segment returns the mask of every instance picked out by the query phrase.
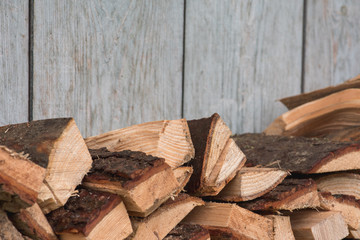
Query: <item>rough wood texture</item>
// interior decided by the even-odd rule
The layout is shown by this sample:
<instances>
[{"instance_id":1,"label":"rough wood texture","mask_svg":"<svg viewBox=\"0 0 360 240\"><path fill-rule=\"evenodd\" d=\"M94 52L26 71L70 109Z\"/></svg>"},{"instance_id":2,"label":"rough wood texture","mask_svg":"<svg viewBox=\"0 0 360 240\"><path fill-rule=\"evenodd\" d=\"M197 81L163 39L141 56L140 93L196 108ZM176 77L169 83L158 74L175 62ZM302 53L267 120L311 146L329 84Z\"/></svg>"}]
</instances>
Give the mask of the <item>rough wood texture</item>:
<instances>
[{"instance_id":1,"label":"rough wood texture","mask_svg":"<svg viewBox=\"0 0 360 240\"><path fill-rule=\"evenodd\" d=\"M252 167L248 168L243 168L239 171L234 179L228 183L222 191L216 196L213 198L222 201L230 201L234 202L243 201L247 201L252 200L265 194L274 189L277 185L281 183L288 174L286 171L274 168L263 168Z\"/></svg>"},{"instance_id":2,"label":"rough wood texture","mask_svg":"<svg viewBox=\"0 0 360 240\"><path fill-rule=\"evenodd\" d=\"M90 191L80 188L79 195L71 197L67 203L62 207L54 211L47 215L49 222L56 233L61 235L61 239L85 239L89 240L104 239L121 239L125 238L132 233L132 227L124 205L120 197L114 194L94 191Z\"/></svg>"},{"instance_id":3,"label":"rough wood texture","mask_svg":"<svg viewBox=\"0 0 360 240\"><path fill-rule=\"evenodd\" d=\"M29 0L5 0L0 2L0 57L0 87L1 91L0 98L0 107L1 111L0 118L0 126L8 124L23 122L28 121L28 81L28 67L29 15Z\"/></svg>"},{"instance_id":4,"label":"rough wood texture","mask_svg":"<svg viewBox=\"0 0 360 240\"><path fill-rule=\"evenodd\" d=\"M210 235L207 229L204 228L199 225L185 224L179 224L169 232L169 234L162 240L210 240Z\"/></svg>"},{"instance_id":5,"label":"rough wood texture","mask_svg":"<svg viewBox=\"0 0 360 240\"><path fill-rule=\"evenodd\" d=\"M347 235L347 238L358 239L360 239L360 229L356 229L358 230L349 230L350 233L348 237Z\"/></svg>"},{"instance_id":6,"label":"rough wood texture","mask_svg":"<svg viewBox=\"0 0 360 240\"><path fill-rule=\"evenodd\" d=\"M329 192L333 195L349 195L353 196L357 199L360 200L360 175L355 173L337 173L333 174L329 174L325 176L318 178L315 179L317 186L318 190L321 192Z\"/></svg>"},{"instance_id":7,"label":"rough wood texture","mask_svg":"<svg viewBox=\"0 0 360 240\"><path fill-rule=\"evenodd\" d=\"M260 132L276 117L286 109L279 103L274 101L287 95L300 93L301 77L301 54L303 5L303 1L232 1L228 0L212 2L202 0L200 1L189 1L186 5L185 68L184 117L190 119L202 117L218 111L234 133L251 132Z\"/></svg>"},{"instance_id":8,"label":"rough wood texture","mask_svg":"<svg viewBox=\"0 0 360 240\"><path fill-rule=\"evenodd\" d=\"M270 215L266 215L267 218L272 219L274 226L274 240L295 240L295 239L291 226L290 217L288 216Z\"/></svg>"},{"instance_id":9,"label":"rough wood texture","mask_svg":"<svg viewBox=\"0 0 360 240\"><path fill-rule=\"evenodd\" d=\"M184 166L183 167L179 167L175 169L173 169L174 176L175 176L179 184L179 190L174 194L176 195L182 191L185 187L190 179L191 176L193 172L193 168L192 167Z\"/></svg>"},{"instance_id":10,"label":"rough wood texture","mask_svg":"<svg viewBox=\"0 0 360 240\"><path fill-rule=\"evenodd\" d=\"M23 152L29 155L30 160L42 167L47 168L44 183L41 188L38 197L38 203L45 213L64 205L73 192L75 188L82 180L83 176L87 173L91 166L91 157L85 143L75 122L72 118L60 118L58 119L51 119L34 121L27 123L17 124L0 127L0 144L4 145L18 152Z\"/></svg>"},{"instance_id":11,"label":"rough wood texture","mask_svg":"<svg viewBox=\"0 0 360 240\"><path fill-rule=\"evenodd\" d=\"M0 235L0 240L10 240L8 239L15 240L24 240L24 239L8 218L6 212L0 210L0 230L1 228Z\"/></svg>"},{"instance_id":12,"label":"rough wood texture","mask_svg":"<svg viewBox=\"0 0 360 240\"><path fill-rule=\"evenodd\" d=\"M136 1L76 1L68 0L44 1L35 1L34 10L35 17L34 22L34 119L65 116L74 116L84 136L92 136L115 129L144 122L162 119L176 119L181 117L182 76L183 36L183 24L184 2L178 1L150 2L146 0Z\"/></svg>"},{"instance_id":13,"label":"rough wood texture","mask_svg":"<svg viewBox=\"0 0 360 240\"><path fill-rule=\"evenodd\" d=\"M102 149L90 150L93 160L93 165L88 175L84 179L83 184L85 187L101 191L105 191L117 194L121 196L128 210L130 215L141 216L143 217L148 215L169 198L171 195L179 190L179 185L170 166L165 163L164 159L147 155L142 152L138 152L127 150L119 152L110 152L103 148Z\"/></svg>"},{"instance_id":14,"label":"rough wood texture","mask_svg":"<svg viewBox=\"0 0 360 240\"><path fill-rule=\"evenodd\" d=\"M345 80L360 74L358 64L360 61L360 46L354 43L360 42L360 36L359 32L355 30L360 22L360 17L358 13L360 10L360 3L355 0L311 0L307 2L306 25L306 30L304 78L304 90L306 92L341 83Z\"/></svg>"},{"instance_id":15,"label":"rough wood texture","mask_svg":"<svg viewBox=\"0 0 360 240\"><path fill-rule=\"evenodd\" d=\"M340 213L336 212L329 211L323 212L319 212L315 210L302 210L304 211L295 212L290 215L290 219L295 239L314 240L337 240L345 238L349 233L347 226L343 218Z\"/></svg>"},{"instance_id":16,"label":"rough wood texture","mask_svg":"<svg viewBox=\"0 0 360 240\"><path fill-rule=\"evenodd\" d=\"M297 209L314 208L320 207L320 202L317 190L316 183L311 179L285 179L284 181L271 191L259 198L255 199L251 201L241 203L240 205L250 210L260 210L264 211L271 210L287 210L292 211Z\"/></svg>"},{"instance_id":17,"label":"rough wood texture","mask_svg":"<svg viewBox=\"0 0 360 240\"><path fill-rule=\"evenodd\" d=\"M204 206L196 207L183 221L183 223L198 224L209 230L212 239L273 239L273 222L269 219L233 204L217 203L207 202Z\"/></svg>"},{"instance_id":18,"label":"rough wood texture","mask_svg":"<svg viewBox=\"0 0 360 240\"><path fill-rule=\"evenodd\" d=\"M186 194L181 194L173 199L175 200L170 199L166 202L159 208L149 216L143 219L133 217L131 220L134 227L134 233L128 239L138 240L149 239L163 239L184 217L197 206L203 205L204 203L201 199L190 196Z\"/></svg>"},{"instance_id":19,"label":"rough wood texture","mask_svg":"<svg viewBox=\"0 0 360 240\"><path fill-rule=\"evenodd\" d=\"M164 158L167 164L174 168L182 165L194 157L195 153L186 119L180 119L178 120L166 120L144 123L112 131L85 139L86 143L89 148L96 149L104 147L111 151L119 151L126 150L141 151L154 156Z\"/></svg>"},{"instance_id":20,"label":"rough wood texture","mask_svg":"<svg viewBox=\"0 0 360 240\"><path fill-rule=\"evenodd\" d=\"M58 239L55 234L53 230L39 206L36 202L34 205L30 207L25 209L21 209L19 213L14 214L10 214L9 217L18 230L25 236L31 237L31 239L44 240L56 240Z\"/></svg>"},{"instance_id":21,"label":"rough wood texture","mask_svg":"<svg viewBox=\"0 0 360 240\"><path fill-rule=\"evenodd\" d=\"M314 173L329 172L356 169L359 169L360 165L358 162L360 158L360 144L349 142L335 142L325 139L308 138L300 137L276 136L267 136L263 134L243 134L232 137L245 154L247 158L246 166L276 167L293 172L306 173Z\"/></svg>"},{"instance_id":22,"label":"rough wood texture","mask_svg":"<svg viewBox=\"0 0 360 240\"><path fill-rule=\"evenodd\" d=\"M38 165L33 162L23 154L17 153L5 147L0 145L0 206L8 211L14 212L18 212L20 208L27 208L35 203L42 186L45 175L46 169Z\"/></svg>"}]
</instances>

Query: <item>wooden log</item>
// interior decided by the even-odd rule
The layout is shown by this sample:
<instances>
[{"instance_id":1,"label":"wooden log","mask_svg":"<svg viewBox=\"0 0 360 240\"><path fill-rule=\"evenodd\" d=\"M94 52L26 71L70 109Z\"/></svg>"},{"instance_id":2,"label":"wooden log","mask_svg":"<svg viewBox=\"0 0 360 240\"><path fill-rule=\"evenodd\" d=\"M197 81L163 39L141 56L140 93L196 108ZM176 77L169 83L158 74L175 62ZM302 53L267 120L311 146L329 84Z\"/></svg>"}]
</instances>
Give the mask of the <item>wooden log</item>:
<instances>
[{"instance_id":1,"label":"wooden log","mask_svg":"<svg viewBox=\"0 0 360 240\"><path fill-rule=\"evenodd\" d=\"M353 196L357 199L360 200L360 175L355 173L336 173L332 174L329 174L315 179L317 186L318 190L321 192L329 192L333 195L349 195Z\"/></svg>"},{"instance_id":2,"label":"wooden log","mask_svg":"<svg viewBox=\"0 0 360 240\"><path fill-rule=\"evenodd\" d=\"M24 240L24 238L18 230L14 227L12 223L8 218L6 212L0 209L0 239L3 240Z\"/></svg>"},{"instance_id":3,"label":"wooden log","mask_svg":"<svg viewBox=\"0 0 360 240\"><path fill-rule=\"evenodd\" d=\"M149 216L143 219L134 217L130 218L134 227L134 232L128 239L138 240L149 239L162 239L184 218L194 207L199 206L205 204L201 199L184 194L180 194L180 195L173 199L175 200L170 199L166 202L159 208Z\"/></svg>"},{"instance_id":4,"label":"wooden log","mask_svg":"<svg viewBox=\"0 0 360 240\"><path fill-rule=\"evenodd\" d=\"M40 190L37 201L44 212L48 212L65 204L68 199L74 191L75 187L80 183L83 177L91 167L91 157L85 143L75 122L72 118L60 118L53 119L34 121L26 123L11 125L0 127L0 144L19 152L23 152L29 156L30 160L46 170L45 180Z\"/></svg>"},{"instance_id":5,"label":"wooden log","mask_svg":"<svg viewBox=\"0 0 360 240\"><path fill-rule=\"evenodd\" d=\"M173 228L163 240L210 240L210 235L208 230L204 228L199 225L187 224L179 224Z\"/></svg>"},{"instance_id":6,"label":"wooden log","mask_svg":"<svg viewBox=\"0 0 360 240\"><path fill-rule=\"evenodd\" d=\"M94 191L89 191L81 188L78 195L70 198L64 206L48 214L47 217L56 234L60 235L60 238L65 240L70 239L82 239L90 240L105 239L109 240L116 239L123 239L132 233L132 226L124 205L120 197L114 194Z\"/></svg>"},{"instance_id":7,"label":"wooden log","mask_svg":"<svg viewBox=\"0 0 360 240\"><path fill-rule=\"evenodd\" d=\"M179 185L170 166L166 164L163 158L154 157L141 152L137 152L128 150L119 152L110 152L104 148L90 151L93 159L93 165L89 173L84 179L83 186L96 190L110 192L121 196L130 215L135 216L140 216L144 217L148 215L180 189Z\"/></svg>"},{"instance_id":8,"label":"wooden log","mask_svg":"<svg viewBox=\"0 0 360 240\"><path fill-rule=\"evenodd\" d=\"M295 240L295 239L291 226L290 218L289 216L271 215L264 216L272 220L274 225L274 240Z\"/></svg>"},{"instance_id":9,"label":"wooden log","mask_svg":"<svg viewBox=\"0 0 360 240\"><path fill-rule=\"evenodd\" d=\"M4 146L0 146L0 205L6 210L12 212L18 212L22 208L29 207L35 203L44 180L46 169L30 161L27 156L15 152Z\"/></svg>"},{"instance_id":10,"label":"wooden log","mask_svg":"<svg viewBox=\"0 0 360 240\"><path fill-rule=\"evenodd\" d=\"M195 149L195 157L188 163L194 167L194 172L190 179L189 183L186 188L186 190L197 195L202 196L207 195L206 184L225 146L231 134L231 132L219 115L215 112L211 117L188 121L191 136Z\"/></svg>"},{"instance_id":11,"label":"wooden log","mask_svg":"<svg viewBox=\"0 0 360 240\"><path fill-rule=\"evenodd\" d=\"M336 240L345 238L349 233L347 226L342 216L339 212L335 212L329 211L321 212L314 210L301 210L303 211L294 212L290 215L290 219L295 239L299 239L332 240Z\"/></svg>"},{"instance_id":12,"label":"wooden log","mask_svg":"<svg viewBox=\"0 0 360 240\"><path fill-rule=\"evenodd\" d=\"M267 136L263 134L243 134L234 136L235 141L245 154L247 158L245 166L250 167L258 166L261 167L277 167L291 172L304 173L319 173L359 169L360 167L360 144L353 142L333 142L327 139L280 136Z\"/></svg>"},{"instance_id":13,"label":"wooden log","mask_svg":"<svg viewBox=\"0 0 360 240\"><path fill-rule=\"evenodd\" d=\"M320 135L319 137L323 137L329 139L333 141L341 141L345 142L356 141L360 141L360 127L356 126L349 126L347 127L343 126L342 128L337 130L335 129L330 132L328 132L325 134Z\"/></svg>"},{"instance_id":14,"label":"wooden log","mask_svg":"<svg viewBox=\"0 0 360 240\"><path fill-rule=\"evenodd\" d=\"M13 214L9 214L9 218L10 218L14 225L22 234L31 238L31 239L48 240L56 240L58 239L53 230L39 206L36 202L34 205L25 209L21 209L19 213Z\"/></svg>"},{"instance_id":15,"label":"wooden log","mask_svg":"<svg viewBox=\"0 0 360 240\"><path fill-rule=\"evenodd\" d=\"M320 207L320 202L317 190L316 183L311 179L286 179L271 191L259 198L246 202L239 203L241 206L246 208L250 210L260 210L264 211L269 210L288 210L292 211L296 209L313 208Z\"/></svg>"},{"instance_id":16,"label":"wooden log","mask_svg":"<svg viewBox=\"0 0 360 240\"><path fill-rule=\"evenodd\" d=\"M350 229L355 230L360 228L360 200L356 200L355 197L347 195L331 195L331 193L325 192L321 192L319 193L320 197L320 205L322 209L332 211L336 211L340 212L343 217L345 221L348 225Z\"/></svg>"},{"instance_id":17,"label":"wooden log","mask_svg":"<svg viewBox=\"0 0 360 240\"><path fill-rule=\"evenodd\" d=\"M347 237L347 238L354 239L360 239L360 229L355 230L351 230L350 228L349 232L350 232L348 236Z\"/></svg>"},{"instance_id":18,"label":"wooden log","mask_svg":"<svg viewBox=\"0 0 360 240\"><path fill-rule=\"evenodd\" d=\"M111 131L97 136L89 137L85 139L87 146L92 149L97 149L105 147L111 151L117 151L128 150L145 152L145 153L165 159L165 162L173 168L180 166L189 161L195 156L194 147L192 143L188 125L186 119L181 119L177 120L165 120L145 123Z\"/></svg>"},{"instance_id":19,"label":"wooden log","mask_svg":"<svg viewBox=\"0 0 360 240\"><path fill-rule=\"evenodd\" d=\"M273 239L273 222L269 219L233 204L225 203L218 203L208 202L203 206L197 207L181 222L191 224L198 224L209 230L212 239Z\"/></svg>"},{"instance_id":20,"label":"wooden log","mask_svg":"<svg viewBox=\"0 0 360 240\"><path fill-rule=\"evenodd\" d=\"M185 187L187 183L188 183L193 172L193 168L189 166L182 166L184 167L179 167L175 169L173 169L174 176L175 176L179 184L179 188L178 191L175 192L175 195L179 194Z\"/></svg>"},{"instance_id":21,"label":"wooden log","mask_svg":"<svg viewBox=\"0 0 360 240\"><path fill-rule=\"evenodd\" d=\"M244 167L239 171L234 179L228 183L222 191L216 196L214 196L214 199L224 201L229 201L233 202L246 201L252 200L261 196L267 193L273 189L284 180L284 179L288 174L288 172L280 169L274 168L264 168L250 167L248 168Z\"/></svg>"}]
</instances>

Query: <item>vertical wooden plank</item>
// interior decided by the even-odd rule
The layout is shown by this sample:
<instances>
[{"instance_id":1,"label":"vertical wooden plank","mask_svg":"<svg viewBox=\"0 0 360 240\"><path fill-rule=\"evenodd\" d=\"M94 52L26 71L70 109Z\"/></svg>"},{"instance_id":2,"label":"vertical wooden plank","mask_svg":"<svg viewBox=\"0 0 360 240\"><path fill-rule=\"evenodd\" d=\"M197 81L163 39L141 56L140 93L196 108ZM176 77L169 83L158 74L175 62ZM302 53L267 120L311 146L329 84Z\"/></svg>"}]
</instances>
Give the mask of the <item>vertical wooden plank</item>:
<instances>
[{"instance_id":1,"label":"vertical wooden plank","mask_svg":"<svg viewBox=\"0 0 360 240\"><path fill-rule=\"evenodd\" d=\"M304 81L305 91L310 91L329 86L341 83L346 80L360 74L360 33L359 29L360 23L360 1L354 0L308 0L307 5L305 57L305 64Z\"/></svg>"},{"instance_id":2,"label":"vertical wooden plank","mask_svg":"<svg viewBox=\"0 0 360 240\"><path fill-rule=\"evenodd\" d=\"M28 26L29 20L28 15L29 11L28 0L2 0L0 3L0 92L0 125L4 125L14 123L24 122L28 120L28 38Z\"/></svg>"},{"instance_id":3,"label":"vertical wooden plank","mask_svg":"<svg viewBox=\"0 0 360 240\"><path fill-rule=\"evenodd\" d=\"M299 93L301 86L301 58L303 1L290 1L284 0L264 1L260 0L248 1L219 1L200 0L196 1L187 1L186 10L185 85L184 93L185 97L184 109L185 117L189 119L207 116L214 112L218 112L230 126L233 133L252 132L260 132L279 115L286 109L274 100L283 97Z\"/></svg>"},{"instance_id":4,"label":"vertical wooden plank","mask_svg":"<svg viewBox=\"0 0 360 240\"><path fill-rule=\"evenodd\" d=\"M52 1L38 0L35 2L34 39L34 119L65 116L73 116L84 136L95 135L109 130L143 122L162 119L173 119L181 117L183 34L183 1L149 1L145 0L131 1L85 0L87 1L57 0Z\"/></svg>"}]
</instances>

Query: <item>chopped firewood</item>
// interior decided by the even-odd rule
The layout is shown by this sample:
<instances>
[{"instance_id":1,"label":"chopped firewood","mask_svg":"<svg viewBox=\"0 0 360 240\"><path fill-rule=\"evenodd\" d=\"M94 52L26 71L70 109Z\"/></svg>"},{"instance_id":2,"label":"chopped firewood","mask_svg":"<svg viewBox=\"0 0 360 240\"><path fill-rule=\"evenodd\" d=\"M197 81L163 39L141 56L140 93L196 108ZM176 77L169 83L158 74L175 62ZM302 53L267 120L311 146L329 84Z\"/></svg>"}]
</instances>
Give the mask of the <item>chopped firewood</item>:
<instances>
[{"instance_id":1,"label":"chopped firewood","mask_svg":"<svg viewBox=\"0 0 360 240\"><path fill-rule=\"evenodd\" d=\"M165 162L173 168L180 166L189 161L195 156L194 147L192 143L188 125L186 119L180 119L178 120L168 120L149 122L111 131L97 136L89 137L85 139L88 148L97 149L105 147L110 151L117 151L128 150L146 152L144 153L166 159Z\"/></svg>"},{"instance_id":2,"label":"chopped firewood","mask_svg":"<svg viewBox=\"0 0 360 240\"><path fill-rule=\"evenodd\" d=\"M358 230L349 230L350 233L349 234L347 237L347 238L356 239L360 239L360 229L356 229Z\"/></svg>"},{"instance_id":3,"label":"chopped firewood","mask_svg":"<svg viewBox=\"0 0 360 240\"><path fill-rule=\"evenodd\" d=\"M11 212L18 212L22 208L29 207L35 203L44 180L46 169L34 163L22 154L17 153L4 146L0 146L0 205L4 209Z\"/></svg>"},{"instance_id":4,"label":"chopped firewood","mask_svg":"<svg viewBox=\"0 0 360 240\"><path fill-rule=\"evenodd\" d=\"M331 195L331 193L325 192L321 192L319 193L320 197L320 203L321 207L325 210L336 211L340 212L343 217L345 221L351 229L355 230L360 228L360 200L356 200L355 197L347 195Z\"/></svg>"},{"instance_id":5,"label":"chopped firewood","mask_svg":"<svg viewBox=\"0 0 360 240\"><path fill-rule=\"evenodd\" d=\"M321 212L314 210L303 210L298 212L294 212L290 215L290 219L293 232L296 239L300 239L331 240L336 240L345 238L349 233L347 226L342 216L339 212L335 212L329 211Z\"/></svg>"},{"instance_id":6,"label":"chopped firewood","mask_svg":"<svg viewBox=\"0 0 360 240\"><path fill-rule=\"evenodd\" d=\"M78 196L72 196L64 206L48 214L47 217L56 234L60 235L60 238L64 240L71 239L82 239L90 240L105 239L109 240L114 239L123 239L132 233L132 226L124 205L120 197L114 194L94 191L89 191L81 188Z\"/></svg>"},{"instance_id":7,"label":"chopped firewood","mask_svg":"<svg viewBox=\"0 0 360 240\"><path fill-rule=\"evenodd\" d=\"M183 221L183 223L194 224L198 224L209 230L212 239L273 239L273 221L267 218L240 207L234 204L224 203L219 203L207 202L204 206L196 207Z\"/></svg>"},{"instance_id":8,"label":"chopped firewood","mask_svg":"<svg viewBox=\"0 0 360 240\"><path fill-rule=\"evenodd\" d=\"M355 198L360 200L360 175L355 173L336 173L332 174L329 174L325 176L323 176L319 178L315 178L315 180L317 184L318 190L321 192L329 192L333 195L350 195L355 197Z\"/></svg>"},{"instance_id":9,"label":"chopped firewood","mask_svg":"<svg viewBox=\"0 0 360 240\"><path fill-rule=\"evenodd\" d=\"M163 158L153 157L142 152L138 152L127 150L119 152L110 152L103 147L102 149L90 150L93 160L93 165L89 173L84 179L83 186L96 190L110 192L121 196L130 215L135 216L140 216L144 217L148 215L169 198L179 189L179 185L170 166L166 164Z\"/></svg>"},{"instance_id":10,"label":"chopped firewood","mask_svg":"<svg viewBox=\"0 0 360 240\"><path fill-rule=\"evenodd\" d=\"M224 148L217 162L206 183L206 187L207 191L207 195L217 195L225 186L228 183L235 177L237 173L244 165L246 161L246 158L244 154L237 145L234 140L230 138Z\"/></svg>"},{"instance_id":11,"label":"chopped firewood","mask_svg":"<svg viewBox=\"0 0 360 240\"><path fill-rule=\"evenodd\" d=\"M8 218L6 212L0 209L0 240L24 240L24 238L18 230L14 227L12 223Z\"/></svg>"},{"instance_id":12,"label":"chopped firewood","mask_svg":"<svg viewBox=\"0 0 360 240\"><path fill-rule=\"evenodd\" d=\"M169 234L162 240L210 240L210 235L208 230L204 228L199 225L187 224L179 224L173 229L169 232Z\"/></svg>"},{"instance_id":13,"label":"chopped firewood","mask_svg":"<svg viewBox=\"0 0 360 240\"><path fill-rule=\"evenodd\" d=\"M30 207L25 209L21 209L19 213L13 214L9 214L9 217L13 223L16 228L24 235L33 238L31 239L48 240L56 240L58 239L53 231L53 230L37 203Z\"/></svg>"},{"instance_id":14,"label":"chopped firewood","mask_svg":"<svg viewBox=\"0 0 360 240\"><path fill-rule=\"evenodd\" d=\"M279 184L283 181L288 174L286 171L275 168L262 168L250 167L248 168L243 168L239 171L234 179L228 183L222 191L216 196L214 196L214 199L224 201L229 201L233 202L246 201L252 200L261 196L267 193L273 189Z\"/></svg>"},{"instance_id":15,"label":"chopped firewood","mask_svg":"<svg viewBox=\"0 0 360 240\"><path fill-rule=\"evenodd\" d=\"M349 141L360 141L360 127L358 126L349 126L345 127L345 126L340 129L336 130L332 130L332 131L325 134L318 136L321 137L326 138L331 140L334 141L351 142Z\"/></svg>"},{"instance_id":16,"label":"chopped firewood","mask_svg":"<svg viewBox=\"0 0 360 240\"><path fill-rule=\"evenodd\" d=\"M356 169L360 169L360 144L353 142L335 142L325 139L299 137L277 136L267 136L263 134L243 134L234 136L234 139L245 154L247 158L246 166L249 167L259 166L264 167L277 167L291 172L304 173L318 173L339 171Z\"/></svg>"},{"instance_id":17,"label":"chopped firewood","mask_svg":"<svg viewBox=\"0 0 360 240\"><path fill-rule=\"evenodd\" d=\"M318 137L336 130L351 126L359 126L358 117L360 113L360 89L349 89L335 93L325 97L300 106L279 116L264 132L268 135L306 136L307 137Z\"/></svg>"},{"instance_id":18,"label":"chopped firewood","mask_svg":"<svg viewBox=\"0 0 360 240\"><path fill-rule=\"evenodd\" d=\"M180 194L180 195L173 199L175 200L170 199L149 216L145 218L132 217L131 220L134 227L134 233L128 238L131 239L137 240L148 239L162 239L184 218L194 207L199 206L205 204L201 199L184 194Z\"/></svg>"},{"instance_id":19,"label":"chopped firewood","mask_svg":"<svg viewBox=\"0 0 360 240\"><path fill-rule=\"evenodd\" d=\"M335 86L332 86L317 90L310 92L297 95L281 99L279 100L290 110L304 104L327 96L334 93L348 89L355 88L360 88L360 75L358 75L358 76L343 83Z\"/></svg>"},{"instance_id":20,"label":"chopped firewood","mask_svg":"<svg viewBox=\"0 0 360 240\"><path fill-rule=\"evenodd\" d=\"M206 187L211 174L217 163L221 154L225 147L231 134L231 131L217 113L214 113L211 117L188 121L191 136L195 149L195 157L188 163L194 167L194 172L190 179L186 189L187 191L200 196L204 196L208 195Z\"/></svg>"},{"instance_id":21,"label":"chopped firewood","mask_svg":"<svg viewBox=\"0 0 360 240\"><path fill-rule=\"evenodd\" d=\"M320 207L320 202L315 182L311 179L286 179L272 190L268 193L259 198L246 202L242 202L241 206L246 208L250 210L260 210L264 211L269 210L287 210L291 211L297 209L311 208L315 208Z\"/></svg>"},{"instance_id":22,"label":"chopped firewood","mask_svg":"<svg viewBox=\"0 0 360 240\"><path fill-rule=\"evenodd\" d=\"M12 149L17 152L24 152L30 159L34 163L46 169L45 179L38 196L38 203L44 212L48 212L65 204L68 199L74 191L75 187L80 184L83 177L91 167L91 157L79 130L72 118L61 118L57 119L53 119L34 121L27 123L17 124L0 127L0 144Z\"/></svg>"},{"instance_id":23,"label":"chopped firewood","mask_svg":"<svg viewBox=\"0 0 360 240\"><path fill-rule=\"evenodd\" d=\"M295 240L295 239L291 226L290 218L289 216L269 215L264 216L271 219L272 219L274 226L274 240Z\"/></svg>"},{"instance_id":24,"label":"chopped firewood","mask_svg":"<svg viewBox=\"0 0 360 240\"><path fill-rule=\"evenodd\" d=\"M174 176L175 176L179 184L179 188L177 192L175 192L175 195L179 194L184 188L188 182L193 172L193 168L189 166L182 166L184 167L179 167L175 169L173 169Z\"/></svg>"}]
</instances>

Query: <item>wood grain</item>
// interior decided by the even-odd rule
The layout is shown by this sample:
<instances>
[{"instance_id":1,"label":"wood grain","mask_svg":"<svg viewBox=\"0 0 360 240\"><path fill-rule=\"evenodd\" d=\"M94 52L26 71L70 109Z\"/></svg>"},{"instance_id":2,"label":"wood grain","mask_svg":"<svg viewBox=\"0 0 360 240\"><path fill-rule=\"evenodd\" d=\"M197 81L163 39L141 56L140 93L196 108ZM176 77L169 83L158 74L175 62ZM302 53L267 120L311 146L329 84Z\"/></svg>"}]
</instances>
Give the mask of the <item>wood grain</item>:
<instances>
[{"instance_id":1,"label":"wood grain","mask_svg":"<svg viewBox=\"0 0 360 240\"><path fill-rule=\"evenodd\" d=\"M355 0L307 0L306 35L304 77L304 81L305 92L341 83L346 80L356 76L360 73L359 65L360 59L360 47L358 43L360 40L360 32L357 30L360 23L360 2Z\"/></svg>"},{"instance_id":2,"label":"wood grain","mask_svg":"<svg viewBox=\"0 0 360 240\"><path fill-rule=\"evenodd\" d=\"M29 37L28 32L28 18L29 8L27 0L2 0L0 3L0 87L1 91L0 98L0 107L1 111L0 116L0 126L12 123L18 123L28 121L28 41Z\"/></svg>"},{"instance_id":3,"label":"wood grain","mask_svg":"<svg viewBox=\"0 0 360 240\"><path fill-rule=\"evenodd\" d=\"M105 1L79 1L63 0L49 1L41 0L35 2L34 9L35 14L34 25L34 119L64 116L73 116L84 136L96 135L110 130L144 122L163 119L176 119L181 117L182 76L183 34L183 17L184 5L183 1Z\"/></svg>"},{"instance_id":4,"label":"wood grain","mask_svg":"<svg viewBox=\"0 0 360 240\"><path fill-rule=\"evenodd\" d=\"M301 84L301 57L302 33L303 1L260 1L214 1L200 0L198 1L187 1L186 6L185 57L184 108L184 117L191 119L210 115L214 112L218 112L234 133L249 132L260 132L275 118L286 109L274 100L279 98L299 93Z\"/></svg>"}]
</instances>

